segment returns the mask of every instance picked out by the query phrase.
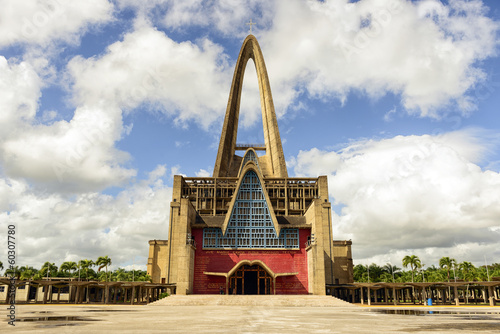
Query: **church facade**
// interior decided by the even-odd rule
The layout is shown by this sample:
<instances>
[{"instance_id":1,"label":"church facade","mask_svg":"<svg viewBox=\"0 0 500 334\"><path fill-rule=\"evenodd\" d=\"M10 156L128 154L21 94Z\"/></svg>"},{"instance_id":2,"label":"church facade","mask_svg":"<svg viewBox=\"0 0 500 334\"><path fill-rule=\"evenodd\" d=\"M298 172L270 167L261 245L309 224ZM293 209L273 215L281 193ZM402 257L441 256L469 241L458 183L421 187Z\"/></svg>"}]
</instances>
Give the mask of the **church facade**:
<instances>
[{"instance_id":1,"label":"church facade","mask_svg":"<svg viewBox=\"0 0 500 334\"><path fill-rule=\"evenodd\" d=\"M149 254L147 270L154 283L176 283L176 294L325 294L327 285L353 282L353 269L351 251L351 241L336 241L332 239L331 205L329 201L327 176L311 178L288 177L268 76L260 46L253 35L249 35L243 43L236 65L216 160L212 177L184 177L177 174L174 179L168 236L168 240L149 240ZM238 120L244 72L249 59L253 60L257 72L260 94L265 144L245 144L237 143Z\"/></svg>"}]
</instances>

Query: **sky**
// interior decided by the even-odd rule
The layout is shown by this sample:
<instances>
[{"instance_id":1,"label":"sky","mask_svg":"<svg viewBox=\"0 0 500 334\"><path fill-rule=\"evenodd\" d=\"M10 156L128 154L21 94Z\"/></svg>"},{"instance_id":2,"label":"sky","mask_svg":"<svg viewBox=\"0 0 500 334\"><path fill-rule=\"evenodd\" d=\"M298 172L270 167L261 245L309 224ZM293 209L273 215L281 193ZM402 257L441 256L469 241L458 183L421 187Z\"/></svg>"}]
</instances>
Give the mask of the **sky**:
<instances>
[{"instance_id":1,"label":"sky","mask_svg":"<svg viewBox=\"0 0 500 334\"><path fill-rule=\"evenodd\" d=\"M235 63L243 40L249 33L249 19L256 23L251 30L258 40L266 62L289 175L298 177L328 175L334 240L352 240L353 264L390 263L399 266L404 255L418 255L425 266L437 265L443 255L478 264L500 262L500 75L499 47L500 3L495 0L358 0L272 0L231 1L219 0L86 0L44 0L36 1L0 0L0 197L1 244L7 245L7 225L15 225L17 265L39 267L46 261L60 263L109 255L115 268L146 269L149 239L167 239L173 175L208 176L212 174ZM246 143L264 142L256 72L251 60L245 71L237 142ZM0 261L7 264L7 246L0 250Z\"/></svg>"}]
</instances>

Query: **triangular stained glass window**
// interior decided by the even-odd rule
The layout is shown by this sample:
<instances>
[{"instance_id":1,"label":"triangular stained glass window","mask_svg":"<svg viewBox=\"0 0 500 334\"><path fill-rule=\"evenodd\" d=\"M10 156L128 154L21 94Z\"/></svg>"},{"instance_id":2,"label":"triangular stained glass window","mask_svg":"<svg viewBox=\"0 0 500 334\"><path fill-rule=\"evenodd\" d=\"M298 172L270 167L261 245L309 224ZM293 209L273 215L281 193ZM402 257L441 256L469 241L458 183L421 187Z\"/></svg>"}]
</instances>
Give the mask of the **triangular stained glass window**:
<instances>
[{"instance_id":1,"label":"triangular stained glass window","mask_svg":"<svg viewBox=\"0 0 500 334\"><path fill-rule=\"evenodd\" d=\"M260 172L260 167L258 162L258 158L255 153L254 151L249 149L245 154L240 168L240 174L243 169L245 165L248 161L252 161L256 164Z\"/></svg>"},{"instance_id":2,"label":"triangular stained glass window","mask_svg":"<svg viewBox=\"0 0 500 334\"><path fill-rule=\"evenodd\" d=\"M282 229L279 237L277 236L263 190L257 175L254 171L248 171L245 175L238 190L225 235L223 236L220 228L205 228L204 233L203 248L299 248L298 239L298 229Z\"/></svg>"}]
</instances>

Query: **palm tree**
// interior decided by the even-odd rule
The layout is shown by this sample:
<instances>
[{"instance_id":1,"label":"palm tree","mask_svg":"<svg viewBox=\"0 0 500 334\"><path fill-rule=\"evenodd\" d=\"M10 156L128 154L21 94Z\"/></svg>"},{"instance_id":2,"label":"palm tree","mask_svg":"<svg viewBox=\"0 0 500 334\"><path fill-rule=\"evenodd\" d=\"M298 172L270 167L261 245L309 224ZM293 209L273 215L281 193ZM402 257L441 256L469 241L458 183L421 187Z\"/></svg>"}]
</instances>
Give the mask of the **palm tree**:
<instances>
[{"instance_id":1,"label":"palm tree","mask_svg":"<svg viewBox=\"0 0 500 334\"><path fill-rule=\"evenodd\" d=\"M117 281L127 281L129 276L127 272L122 268L118 268L114 273Z\"/></svg>"},{"instance_id":2,"label":"palm tree","mask_svg":"<svg viewBox=\"0 0 500 334\"><path fill-rule=\"evenodd\" d=\"M51 263L47 261L42 266L40 270L40 272L44 277L48 277L50 276L52 277L57 275L58 268L57 267L55 264L56 263Z\"/></svg>"},{"instance_id":3,"label":"palm tree","mask_svg":"<svg viewBox=\"0 0 500 334\"><path fill-rule=\"evenodd\" d=\"M427 278L428 282L440 282L444 281L445 277L444 273L442 271L434 270L429 271L428 269L427 274Z\"/></svg>"},{"instance_id":4,"label":"palm tree","mask_svg":"<svg viewBox=\"0 0 500 334\"><path fill-rule=\"evenodd\" d=\"M450 281L450 269L454 266L456 265L456 260L452 258L448 257L443 257L439 260L439 264L440 268L446 268L447 272L447 277L449 283Z\"/></svg>"},{"instance_id":5,"label":"palm tree","mask_svg":"<svg viewBox=\"0 0 500 334\"><path fill-rule=\"evenodd\" d=\"M137 281L147 281L151 282L151 278L145 271L141 271L141 275L137 278Z\"/></svg>"},{"instance_id":6,"label":"palm tree","mask_svg":"<svg viewBox=\"0 0 500 334\"><path fill-rule=\"evenodd\" d=\"M382 267L384 271L392 276L392 280L393 284L395 282L395 278L394 274L400 272L401 268L400 268L396 266L392 266L392 264L388 263Z\"/></svg>"},{"instance_id":7,"label":"palm tree","mask_svg":"<svg viewBox=\"0 0 500 334\"><path fill-rule=\"evenodd\" d=\"M408 255L404 257L402 262L403 266L403 267L407 268L409 266L411 267L412 279L412 284L414 281L414 270L421 267L421 261L418 256L414 255L408 256L410 255Z\"/></svg>"},{"instance_id":8,"label":"palm tree","mask_svg":"<svg viewBox=\"0 0 500 334\"><path fill-rule=\"evenodd\" d=\"M106 270L106 281L108 280L107 269L109 267L107 266L112 264L111 260L107 255L103 257L99 257L95 263L99 266L98 269L98 273L104 266Z\"/></svg>"},{"instance_id":9,"label":"palm tree","mask_svg":"<svg viewBox=\"0 0 500 334\"><path fill-rule=\"evenodd\" d=\"M380 281L380 277L384 271L383 268L374 263L372 263L369 267L370 276L374 279L371 280L371 282L378 282Z\"/></svg>"},{"instance_id":10,"label":"palm tree","mask_svg":"<svg viewBox=\"0 0 500 334\"><path fill-rule=\"evenodd\" d=\"M15 276L17 280L19 280L22 273L25 269L24 267L18 268L20 267L16 266L12 268L9 268L5 271L5 275L8 276Z\"/></svg>"},{"instance_id":11,"label":"palm tree","mask_svg":"<svg viewBox=\"0 0 500 334\"><path fill-rule=\"evenodd\" d=\"M4 269L3 264L0 260L0 271Z\"/></svg>"},{"instance_id":12,"label":"palm tree","mask_svg":"<svg viewBox=\"0 0 500 334\"><path fill-rule=\"evenodd\" d=\"M463 277L464 280L471 281L475 280L476 276L475 269L476 269L474 265L470 262L465 261L459 264L459 269L461 270Z\"/></svg>"},{"instance_id":13,"label":"palm tree","mask_svg":"<svg viewBox=\"0 0 500 334\"><path fill-rule=\"evenodd\" d=\"M353 270L353 277L355 282L362 282L364 281L363 277L366 276L367 268L366 266L359 264L355 266Z\"/></svg>"},{"instance_id":14,"label":"palm tree","mask_svg":"<svg viewBox=\"0 0 500 334\"><path fill-rule=\"evenodd\" d=\"M65 273L69 273L67 272L70 271L70 275L71 275L71 271L78 269L77 265L75 262L71 261L65 261L67 262L63 262L60 267L60 270Z\"/></svg>"},{"instance_id":15,"label":"palm tree","mask_svg":"<svg viewBox=\"0 0 500 334\"><path fill-rule=\"evenodd\" d=\"M23 280L26 279L30 279L34 277L38 272L38 270L32 267L24 266L26 267L21 267L25 269L23 270L22 270L19 278Z\"/></svg>"},{"instance_id":16,"label":"palm tree","mask_svg":"<svg viewBox=\"0 0 500 334\"><path fill-rule=\"evenodd\" d=\"M79 263L80 267L86 271L86 276L85 276L88 280L88 276L89 268L93 267L95 264L93 260L83 259L85 260L80 260Z\"/></svg>"}]
</instances>

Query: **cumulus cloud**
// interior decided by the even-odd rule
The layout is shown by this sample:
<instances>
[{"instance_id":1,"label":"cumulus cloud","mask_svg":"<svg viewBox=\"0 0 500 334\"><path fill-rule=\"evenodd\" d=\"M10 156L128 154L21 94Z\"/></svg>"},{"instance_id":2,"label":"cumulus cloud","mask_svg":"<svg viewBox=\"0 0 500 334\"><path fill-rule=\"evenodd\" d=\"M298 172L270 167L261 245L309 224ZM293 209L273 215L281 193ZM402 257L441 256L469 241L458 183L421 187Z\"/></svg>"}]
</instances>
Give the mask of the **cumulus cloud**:
<instances>
[{"instance_id":1,"label":"cumulus cloud","mask_svg":"<svg viewBox=\"0 0 500 334\"><path fill-rule=\"evenodd\" d=\"M122 185L135 175L135 171L122 166L129 158L128 154L115 148L113 144L121 138L123 129L120 109L113 105L97 102L77 107L71 120L58 120L57 111L48 111L37 117L42 89L47 85L46 80L52 75L54 70L49 61L43 58L32 58L28 60L18 61L0 56L0 107L2 111L0 117L0 163L2 167L2 175L12 178L24 178L53 191L80 191L101 190L110 186Z\"/></svg>"},{"instance_id":2,"label":"cumulus cloud","mask_svg":"<svg viewBox=\"0 0 500 334\"><path fill-rule=\"evenodd\" d=\"M25 125L9 138L4 141L0 147L2 161L5 173L11 177L25 178L52 189L56 189L60 191L78 191L101 190L107 187L121 185L137 173L120 165L129 159L129 155L125 152L115 149L114 144L121 136L121 113L114 108L82 107L77 109L71 121L59 121L49 125Z\"/></svg>"},{"instance_id":3,"label":"cumulus cloud","mask_svg":"<svg viewBox=\"0 0 500 334\"><path fill-rule=\"evenodd\" d=\"M162 1L168 9L162 23L168 28L182 29L188 26L193 25L205 27L212 26L224 35L244 37L250 27L244 24L253 18L254 23L258 17L259 27L264 27L270 24L274 11L274 3L271 1L255 0L240 2L231 2L223 0L210 1L204 0L191 0L187 1L171 0ZM254 31L260 28L253 28Z\"/></svg>"},{"instance_id":4,"label":"cumulus cloud","mask_svg":"<svg viewBox=\"0 0 500 334\"><path fill-rule=\"evenodd\" d=\"M18 43L23 43L44 46L48 45L50 42L58 40L68 43L74 43L76 37L80 36L87 29L88 25L103 23L112 19L113 5L107 0L90 0L86 1L58 0L22 1L10 0L4 0L0 2L2 10L0 13L0 47Z\"/></svg>"},{"instance_id":5,"label":"cumulus cloud","mask_svg":"<svg viewBox=\"0 0 500 334\"><path fill-rule=\"evenodd\" d=\"M361 0L353 3L343 0L339 1L297 1L277 2L272 27L261 36L260 40L264 50L274 91L288 98L281 101L280 107L288 107L304 90L311 97L325 99L336 98L344 102L352 91L361 91L376 99L389 93L401 96L401 103L408 112L423 116L441 118L446 107L458 108L465 115L477 108L471 90L487 76L477 62L495 54L499 24L486 16L487 8L479 1L452 0L446 5L434 0L411 2L400 0Z\"/></svg>"},{"instance_id":6,"label":"cumulus cloud","mask_svg":"<svg viewBox=\"0 0 500 334\"><path fill-rule=\"evenodd\" d=\"M46 261L54 262L59 265L65 261L74 261L86 258L95 259L99 256L108 255L113 259L114 268L135 262L137 268L145 269L148 251L147 240L167 238L169 210L166 203L170 202L172 189L164 183L166 170L165 166L159 166L149 174L148 179L136 182L126 189L113 196L93 192L83 193L77 196L69 197L59 194L38 192L30 187L26 182L7 178L0 180L0 218L4 224L16 224L18 243L19 264L38 267ZM2 250L2 257L6 259L6 250ZM6 244L6 235L2 237Z\"/></svg>"},{"instance_id":7,"label":"cumulus cloud","mask_svg":"<svg viewBox=\"0 0 500 334\"><path fill-rule=\"evenodd\" d=\"M43 74L51 66L46 62L42 67L38 58L18 62L0 57L0 71L3 75L0 81L3 112L0 118L0 127L4 130L0 135L0 148L3 171L8 177L23 178L49 189L67 192L99 191L107 187L125 185L137 172L124 166L130 158L127 153L117 149L114 144L130 131L122 123L123 111L129 112L140 106L150 107L155 112L162 112L174 116L177 123L182 124L194 119L200 125L207 128L224 113L231 70L221 47L204 38L197 44L189 42L178 43L148 25L139 25L136 30L124 36L124 40L110 44L106 53L99 57L84 58L79 55L70 60L67 67L67 78L76 108L72 120L57 120L57 111L52 111L36 118L41 91L46 84ZM48 119L47 123L38 123L44 119Z\"/></svg>"},{"instance_id":8,"label":"cumulus cloud","mask_svg":"<svg viewBox=\"0 0 500 334\"><path fill-rule=\"evenodd\" d=\"M353 239L354 258L381 263L391 261L396 263L409 253L420 255L424 263L437 263L440 257L461 255L465 259L481 262L483 253L498 257L500 246L500 207L500 173L482 169L473 162L480 158L476 152L486 152L485 144L477 137L479 132L466 130L437 136L398 136L390 139L361 141L350 145L338 152L321 151L317 149L300 152L292 164L297 175L329 174L329 191L332 199L341 209L333 224L336 238Z\"/></svg>"},{"instance_id":9,"label":"cumulus cloud","mask_svg":"<svg viewBox=\"0 0 500 334\"><path fill-rule=\"evenodd\" d=\"M38 100L41 95L40 91L43 84L43 80L38 74L33 65L27 62L10 62L4 57L0 55L0 71L1 75L0 84L0 110L3 110L0 114L0 136L4 136L12 128L12 124L17 124L24 121L31 121L34 117L36 113Z\"/></svg>"},{"instance_id":10,"label":"cumulus cloud","mask_svg":"<svg viewBox=\"0 0 500 334\"><path fill-rule=\"evenodd\" d=\"M399 96L403 111L424 117L441 118L450 110L457 110L465 116L477 109L477 98L473 91L488 79L479 62L496 54L499 23L487 17L488 9L480 0L455 0L445 4L437 0L410 2L404 0L318 1L251 1L236 5L221 1L196 1L160 0L146 4L129 0L121 0L121 7L133 7L150 16L158 16L157 10L164 14L160 25L170 29L187 29L193 26L209 27L221 35L242 38L247 34L247 28L243 23L252 17L257 23L256 34L262 46L268 67L278 117L294 110L299 97L305 94L312 98L326 100L337 99L344 103L352 92L361 92L375 99L391 94ZM243 118L242 123L246 127L258 119L259 108L257 87L250 81L243 95L242 110L249 114Z\"/></svg>"},{"instance_id":11,"label":"cumulus cloud","mask_svg":"<svg viewBox=\"0 0 500 334\"><path fill-rule=\"evenodd\" d=\"M164 34L148 25L144 25L125 35L123 40L110 45L104 55L94 58L75 57L67 64L76 104L91 103L95 101L104 101L129 111L140 105L149 106L175 117L176 122L182 124L189 120L194 120L206 128L223 114L227 100L227 88L230 82L230 68L227 63L227 57L220 46L207 39L200 39L197 44L190 42L177 43Z\"/></svg>"}]
</instances>

